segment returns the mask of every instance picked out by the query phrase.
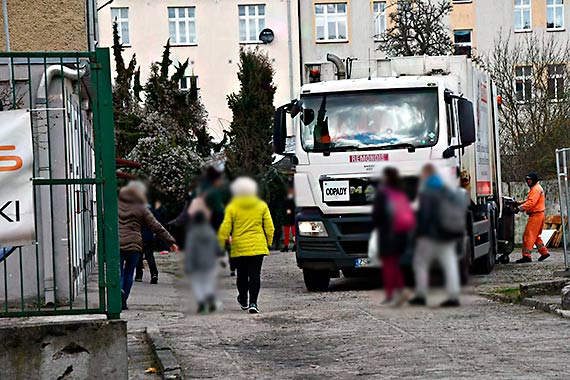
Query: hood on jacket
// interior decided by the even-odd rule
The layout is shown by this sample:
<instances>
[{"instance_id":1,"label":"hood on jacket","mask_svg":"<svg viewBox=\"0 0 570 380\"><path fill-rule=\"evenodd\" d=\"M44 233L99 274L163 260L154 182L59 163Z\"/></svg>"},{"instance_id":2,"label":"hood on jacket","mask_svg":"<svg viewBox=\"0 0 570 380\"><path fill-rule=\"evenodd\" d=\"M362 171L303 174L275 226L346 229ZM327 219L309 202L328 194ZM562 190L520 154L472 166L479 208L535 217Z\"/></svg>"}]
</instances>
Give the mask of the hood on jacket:
<instances>
[{"instance_id":1,"label":"hood on jacket","mask_svg":"<svg viewBox=\"0 0 570 380\"><path fill-rule=\"evenodd\" d=\"M119 200L125 203L147 205L147 200L145 194L138 189L134 187L130 186L126 186L121 188L119 192L119 197L118 195Z\"/></svg>"},{"instance_id":2,"label":"hood on jacket","mask_svg":"<svg viewBox=\"0 0 570 380\"><path fill-rule=\"evenodd\" d=\"M525 176L525 181L531 181L531 184L528 186L531 187L531 188L538 183L539 179L537 174L535 172L531 172Z\"/></svg>"},{"instance_id":3,"label":"hood on jacket","mask_svg":"<svg viewBox=\"0 0 570 380\"><path fill-rule=\"evenodd\" d=\"M432 174L431 176L427 178L425 182L425 186L426 188L435 189L441 189L443 186L443 181L440 176L436 174Z\"/></svg>"},{"instance_id":4,"label":"hood on jacket","mask_svg":"<svg viewBox=\"0 0 570 380\"><path fill-rule=\"evenodd\" d=\"M232 201L233 204L237 207L241 209L249 209L258 205L262 202L257 196L253 195L244 195L242 196L235 196Z\"/></svg>"}]
</instances>

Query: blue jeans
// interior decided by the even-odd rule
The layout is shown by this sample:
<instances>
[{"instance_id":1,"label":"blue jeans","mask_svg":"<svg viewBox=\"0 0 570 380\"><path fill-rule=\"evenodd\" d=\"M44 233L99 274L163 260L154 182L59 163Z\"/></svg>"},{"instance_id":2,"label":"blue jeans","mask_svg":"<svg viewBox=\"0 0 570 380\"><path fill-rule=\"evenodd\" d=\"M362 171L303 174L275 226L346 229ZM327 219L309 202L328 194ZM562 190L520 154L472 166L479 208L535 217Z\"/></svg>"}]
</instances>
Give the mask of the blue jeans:
<instances>
[{"instance_id":1,"label":"blue jeans","mask_svg":"<svg viewBox=\"0 0 570 380\"><path fill-rule=\"evenodd\" d=\"M120 254L121 265L120 269L121 279L121 288L123 291L125 296L125 300L128 299L133 283L134 275L136 267L142 253L133 251L127 252L121 251Z\"/></svg>"}]
</instances>

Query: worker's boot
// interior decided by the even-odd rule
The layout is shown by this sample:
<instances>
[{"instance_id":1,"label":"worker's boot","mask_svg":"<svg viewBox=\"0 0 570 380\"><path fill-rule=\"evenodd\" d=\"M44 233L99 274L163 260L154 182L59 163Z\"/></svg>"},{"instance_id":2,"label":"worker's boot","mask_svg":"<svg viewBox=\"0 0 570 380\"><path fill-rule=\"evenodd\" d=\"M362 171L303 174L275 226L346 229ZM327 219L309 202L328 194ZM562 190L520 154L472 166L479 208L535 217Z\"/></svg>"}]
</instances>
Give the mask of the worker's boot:
<instances>
[{"instance_id":1,"label":"worker's boot","mask_svg":"<svg viewBox=\"0 0 570 380\"><path fill-rule=\"evenodd\" d=\"M543 261L550 257L550 255L548 252L547 254L541 255L538 259L538 261Z\"/></svg>"},{"instance_id":2,"label":"worker's boot","mask_svg":"<svg viewBox=\"0 0 570 380\"><path fill-rule=\"evenodd\" d=\"M515 263L519 264L526 263L531 263L532 261L532 259L530 257L524 256L520 259L515 261Z\"/></svg>"}]
</instances>

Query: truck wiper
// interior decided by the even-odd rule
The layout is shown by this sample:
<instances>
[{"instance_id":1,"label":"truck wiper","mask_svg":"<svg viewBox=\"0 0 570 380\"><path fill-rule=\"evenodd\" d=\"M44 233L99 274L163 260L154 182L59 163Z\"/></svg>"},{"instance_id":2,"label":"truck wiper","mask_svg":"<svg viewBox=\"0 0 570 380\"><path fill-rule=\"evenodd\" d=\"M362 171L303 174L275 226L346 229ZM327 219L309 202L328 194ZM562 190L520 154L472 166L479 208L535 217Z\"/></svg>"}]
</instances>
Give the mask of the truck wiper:
<instances>
[{"instance_id":1,"label":"truck wiper","mask_svg":"<svg viewBox=\"0 0 570 380\"><path fill-rule=\"evenodd\" d=\"M381 150L400 149L406 149L411 153L415 152L416 148L417 147L409 143L399 143L397 144L387 145L375 148L376 149Z\"/></svg>"}]
</instances>

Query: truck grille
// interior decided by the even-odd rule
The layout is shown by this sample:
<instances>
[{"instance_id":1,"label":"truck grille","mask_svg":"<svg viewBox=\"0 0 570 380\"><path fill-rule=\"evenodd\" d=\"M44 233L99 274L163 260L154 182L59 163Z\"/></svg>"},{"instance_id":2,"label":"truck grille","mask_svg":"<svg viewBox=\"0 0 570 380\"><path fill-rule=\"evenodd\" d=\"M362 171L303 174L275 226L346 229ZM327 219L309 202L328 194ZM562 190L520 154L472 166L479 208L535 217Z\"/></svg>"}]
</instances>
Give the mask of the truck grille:
<instances>
[{"instance_id":1,"label":"truck grille","mask_svg":"<svg viewBox=\"0 0 570 380\"><path fill-rule=\"evenodd\" d=\"M368 241L344 241L340 243L342 248L347 255L357 257L366 257L368 254Z\"/></svg>"},{"instance_id":2,"label":"truck grille","mask_svg":"<svg viewBox=\"0 0 570 380\"><path fill-rule=\"evenodd\" d=\"M339 250L334 242L318 241L301 241L299 242L300 248L301 250L308 251L318 251L335 252Z\"/></svg>"},{"instance_id":3,"label":"truck grille","mask_svg":"<svg viewBox=\"0 0 570 380\"><path fill-rule=\"evenodd\" d=\"M342 234L346 235L351 234L358 234L369 233L373 230L372 222L337 222L337 226Z\"/></svg>"}]
</instances>

